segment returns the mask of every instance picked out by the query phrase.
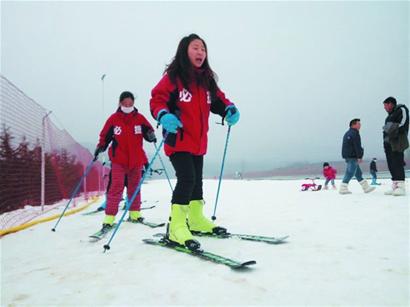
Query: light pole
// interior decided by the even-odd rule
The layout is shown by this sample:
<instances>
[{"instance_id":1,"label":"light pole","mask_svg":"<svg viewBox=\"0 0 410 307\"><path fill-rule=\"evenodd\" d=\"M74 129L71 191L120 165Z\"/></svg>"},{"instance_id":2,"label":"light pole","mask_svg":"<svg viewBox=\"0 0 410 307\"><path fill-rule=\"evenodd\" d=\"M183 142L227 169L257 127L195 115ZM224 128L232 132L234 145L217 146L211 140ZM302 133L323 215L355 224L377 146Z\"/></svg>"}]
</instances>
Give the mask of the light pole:
<instances>
[{"instance_id":1,"label":"light pole","mask_svg":"<svg viewBox=\"0 0 410 307\"><path fill-rule=\"evenodd\" d=\"M104 177L104 169L105 159L105 155L103 155L103 161L102 165L100 169L99 180L99 189L101 192L100 179L103 178L102 184L103 186L103 190L105 190ZM103 74L101 77L102 87L102 119L104 124L104 115L105 117L104 108L104 82L106 75L107 74Z\"/></svg>"},{"instance_id":2,"label":"light pole","mask_svg":"<svg viewBox=\"0 0 410 307\"><path fill-rule=\"evenodd\" d=\"M45 122L46 118L50 115L52 111L49 111L42 119L42 138L41 157L41 211L44 211L45 197Z\"/></svg>"},{"instance_id":3,"label":"light pole","mask_svg":"<svg viewBox=\"0 0 410 307\"><path fill-rule=\"evenodd\" d=\"M104 120L104 114L105 116L104 111L104 80L106 76L106 74L104 74L101 76L102 86L102 116Z\"/></svg>"}]
</instances>

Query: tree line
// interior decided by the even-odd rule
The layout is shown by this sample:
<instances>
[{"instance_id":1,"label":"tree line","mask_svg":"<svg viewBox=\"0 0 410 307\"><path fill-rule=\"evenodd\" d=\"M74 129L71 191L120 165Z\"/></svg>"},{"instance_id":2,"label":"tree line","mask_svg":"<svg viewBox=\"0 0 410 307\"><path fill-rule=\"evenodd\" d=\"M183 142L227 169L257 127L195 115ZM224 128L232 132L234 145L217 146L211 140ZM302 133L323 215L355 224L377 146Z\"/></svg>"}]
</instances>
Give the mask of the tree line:
<instances>
[{"instance_id":1,"label":"tree line","mask_svg":"<svg viewBox=\"0 0 410 307\"><path fill-rule=\"evenodd\" d=\"M10 129L3 125L0 135L0 214L6 212L22 208L26 205L37 206L41 205L41 154L42 148L39 140L34 144L30 144L24 136L18 144L13 147L15 137L11 133ZM49 153L45 153L45 204L52 204L63 199L69 198L74 188L81 178L84 171L84 167L82 163L76 160L76 156L71 155L66 149ZM87 191L98 190L98 172L97 168L92 168L87 178ZM83 186L79 192L83 192Z\"/></svg>"}]
</instances>

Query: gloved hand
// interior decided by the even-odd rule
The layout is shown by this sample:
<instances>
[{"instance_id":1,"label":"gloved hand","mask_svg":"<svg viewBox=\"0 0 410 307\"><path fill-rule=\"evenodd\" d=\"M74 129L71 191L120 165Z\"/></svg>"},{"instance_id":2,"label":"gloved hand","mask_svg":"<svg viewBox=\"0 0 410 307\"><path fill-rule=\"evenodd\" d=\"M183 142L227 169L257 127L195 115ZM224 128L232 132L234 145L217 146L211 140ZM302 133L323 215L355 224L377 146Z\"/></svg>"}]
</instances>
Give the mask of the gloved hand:
<instances>
[{"instance_id":1,"label":"gloved hand","mask_svg":"<svg viewBox=\"0 0 410 307\"><path fill-rule=\"evenodd\" d=\"M168 113L164 110L165 111L160 111L158 116L158 120L165 130L171 133L176 133L178 128L180 128L183 126L182 124L174 114L170 113Z\"/></svg>"},{"instance_id":2,"label":"gloved hand","mask_svg":"<svg viewBox=\"0 0 410 307\"><path fill-rule=\"evenodd\" d=\"M95 162L98 158L98 155L105 150L101 147L97 146L96 150L95 148L94 156L94 160Z\"/></svg>"},{"instance_id":3,"label":"gloved hand","mask_svg":"<svg viewBox=\"0 0 410 307\"><path fill-rule=\"evenodd\" d=\"M156 133L152 130L148 130L143 134L144 138L147 142L156 143L157 141L155 134Z\"/></svg>"},{"instance_id":4,"label":"gloved hand","mask_svg":"<svg viewBox=\"0 0 410 307\"><path fill-rule=\"evenodd\" d=\"M226 112L225 119L229 126L235 125L239 120L240 116L239 110L233 105L228 105L225 110Z\"/></svg>"}]
</instances>

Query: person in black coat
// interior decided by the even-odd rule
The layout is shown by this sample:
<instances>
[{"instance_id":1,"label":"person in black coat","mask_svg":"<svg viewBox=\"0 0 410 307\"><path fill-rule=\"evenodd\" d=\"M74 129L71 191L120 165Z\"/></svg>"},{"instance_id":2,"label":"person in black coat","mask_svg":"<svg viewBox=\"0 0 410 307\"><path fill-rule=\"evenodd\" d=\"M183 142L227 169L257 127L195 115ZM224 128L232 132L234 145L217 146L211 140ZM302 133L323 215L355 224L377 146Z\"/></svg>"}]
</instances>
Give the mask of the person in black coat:
<instances>
[{"instance_id":1,"label":"person in black coat","mask_svg":"<svg viewBox=\"0 0 410 307\"><path fill-rule=\"evenodd\" d=\"M370 163L370 173L372 177L372 180L371 185L380 185L380 183L377 183L377 172L378 172L376 163L377 159L375 158L374 157Z\"/></svg>"},{"instance_id":2,"label":"person in black coat","mask_svg":"<svg viewBox=\"0 0 410 307\"><path fill-rule=\"evenodd\" d=\"M362 176L362 171L359 165L362 161L364 151L361 145L361 138L359 132L361 125L360 119L356 118L350 121L349 126L349 130L344 134L342 148L342 156L345 160L347 165L344 177L341 184L339 192L341 194L352 194L348 189L349 182L354 175L362 187L363 191L366 193L373 191L376 187L371 187L367 182Z\"/></svg>"},{"instance_id":3,"label":"person in black coat","mask_svg":"<svg viewBox=\"0 0 410 307\"><path fill-rule=\"evenodd\" d=\"M384 109L388 114L385 120L385 124L383 127L383 136L384 150L386 155L387 165L392 177L392 189L384 193L387 195L402 196L406 194L405 191L404 151L409 147L408 135L409 125L409 110L405 105L401 104L397 105L397 100L393 97L388 97L383 101Z\"/></svg>"}]
</instances>

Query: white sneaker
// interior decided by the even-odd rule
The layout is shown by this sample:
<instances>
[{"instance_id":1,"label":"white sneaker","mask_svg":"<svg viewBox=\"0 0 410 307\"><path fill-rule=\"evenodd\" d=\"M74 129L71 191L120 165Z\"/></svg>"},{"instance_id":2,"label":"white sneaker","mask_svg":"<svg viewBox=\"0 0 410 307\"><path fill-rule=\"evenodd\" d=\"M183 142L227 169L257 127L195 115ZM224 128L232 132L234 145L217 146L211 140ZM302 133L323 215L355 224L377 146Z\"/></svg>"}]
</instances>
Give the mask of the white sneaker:
<instances>
[{"instance_id":1,"label":"white sneaker","mask_svg":"<svg viewBox=\"0 0 410 307\"><path fill-rule=\"evenodd\" d=\"M392 186L390 190L384 192L384 195L393 195L394 190L397 189L397 181L393 181L392 184Z\"/></svg>"},{"instance_id":2,"label":"white sneaker","mask_svg":"<svg viewBox=\"0 0 410 307\"><path fill-rule=\"evenodd\" d=\"M396 189L393 191L392 195L395 196L404 196L406 195L405 186L405 181L397 181Z\"/></svg>"}]
</instances>

